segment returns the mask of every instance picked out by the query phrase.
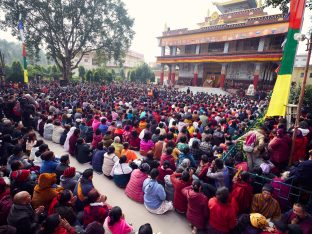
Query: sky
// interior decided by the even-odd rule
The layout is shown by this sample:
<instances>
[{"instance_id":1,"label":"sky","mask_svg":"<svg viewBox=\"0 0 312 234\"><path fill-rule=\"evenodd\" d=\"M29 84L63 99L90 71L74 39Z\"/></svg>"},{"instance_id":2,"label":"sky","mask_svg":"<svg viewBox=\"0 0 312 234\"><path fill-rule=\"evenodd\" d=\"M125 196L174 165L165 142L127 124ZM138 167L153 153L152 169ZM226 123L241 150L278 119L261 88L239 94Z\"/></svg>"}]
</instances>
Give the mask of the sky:
<instances>
[{"instance_id":1,"label":"sky","mask_svg":"<svg viewBox=\"0 0 312 234\"><path fill-rule=\"evenodd\" d=\"M130 49L143 54L146 62L156 62L156 56L159 56L161 51L157 37L161 36L166 24L171 29L187 28L192 29L198 28L197 23L203 22L209 9L210 14L217 10L215 6L214 7L211 0L191 0L193 1L185 0L122 0L125 4L129 14L135 20L134 27L135 35ZM311 16L312 14L310 10L306 10L302 31L304 33L308 32L309 27L312 27L311 22ZM0 31L0 38L9 40L10 41L16 41L16 39L11 36L9 32ZM299 46L298 53L300 54L304 53L305 47L304 42L301 42ZM278 9L267 8L264 10L271 14L279 13Z\"/></svg>"}]
</instances>

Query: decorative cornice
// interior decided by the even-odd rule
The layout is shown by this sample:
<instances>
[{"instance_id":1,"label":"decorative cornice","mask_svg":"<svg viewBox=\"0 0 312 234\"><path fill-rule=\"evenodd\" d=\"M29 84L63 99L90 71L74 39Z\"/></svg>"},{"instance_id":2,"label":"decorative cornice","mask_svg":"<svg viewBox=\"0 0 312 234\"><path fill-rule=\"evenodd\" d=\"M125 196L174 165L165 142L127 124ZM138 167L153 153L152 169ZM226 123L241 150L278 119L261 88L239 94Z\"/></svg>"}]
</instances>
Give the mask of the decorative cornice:
<instances>
[{"instance_id":1,"label":"decorative cornice","mask_svg":"<svg viewBox=\"0 0 312 234\"><path fill-rule=\"evenodd\" d=\"M245 22L229 24L225 24L209 26L198 29L193 30L189 30L186 28L168 31L167 32L163 32L163 36L157 38L173 37L171 36L183 35L194 34L199 33L216 31L232 29L236 28L251 27L249 26L260 25L271 24L283 22L288 22L289 20L289 14L278 14L274 15L270 15L251 18L249 19Z\"/></svg>"}]
</instances>

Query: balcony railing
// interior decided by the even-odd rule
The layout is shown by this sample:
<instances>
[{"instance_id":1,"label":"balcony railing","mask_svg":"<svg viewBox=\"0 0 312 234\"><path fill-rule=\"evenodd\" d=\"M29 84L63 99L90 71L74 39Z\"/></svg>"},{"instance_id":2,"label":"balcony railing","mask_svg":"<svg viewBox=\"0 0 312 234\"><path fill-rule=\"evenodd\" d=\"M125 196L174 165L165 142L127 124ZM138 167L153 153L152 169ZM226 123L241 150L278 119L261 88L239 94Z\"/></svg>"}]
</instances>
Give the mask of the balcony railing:
<instances>
[{"instance_id":1,"label":"balcony railing","mask_svg":"<svg viewBox=\"0 0 312 234\"><path fill-rule=\"evenodd\" d=\"M221 55L225 56L236 55L257 54L278 54L282 53L282 49L278 49L280 50L264 50L266 51L259 52L256 50L252 50L236 51L232 51L227 53L221 52L208 52L198 54L192 53L180 53L175 55L171 55L157 56L160 57L188 57L207 56L216 56Z\"/></svg>"}]
</instances>

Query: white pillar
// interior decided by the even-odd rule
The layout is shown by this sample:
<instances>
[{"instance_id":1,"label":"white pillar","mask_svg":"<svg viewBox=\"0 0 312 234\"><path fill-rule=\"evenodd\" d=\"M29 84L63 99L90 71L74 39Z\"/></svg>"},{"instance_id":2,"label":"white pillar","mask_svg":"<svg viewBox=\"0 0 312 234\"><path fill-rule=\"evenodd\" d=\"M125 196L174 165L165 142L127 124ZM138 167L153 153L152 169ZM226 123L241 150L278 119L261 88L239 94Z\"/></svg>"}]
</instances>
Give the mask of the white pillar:
<instances>
[{"instance_id":1,"label":"white pillar","mask_svg":"<svg viewBox=\"0 0 312 234\"><path fill-rule=\"evenodd\" d=\"M165 56L165 46L162 46L161 49L161 56Z\"/></svg>"},{"instance_id":2,"label":"white pillar","mask_svg":"<svg viewBox=\"0 0 312 234\"><path fill-rule=\"evenodd\" d=\"M258 50L258 52L263 52L264 50L265 38L263 37L261 37L259 41Z\"/></svg>"},{"instance_id":3,"label":"white pillar","mask_svg":"<svg viewBox=\"0 0 312 234\"><path fill-rule=\"evenodd\" d=\"M196 45L196 48L195 53L198 54L200 53L200 45L198 45L200 44Z\"/></svg>"},{"instance_id":4,"label":"white pillar","mask_svg":"<svg viewBox=\"0 0 312 234\"><path fill-rule=\"evenodd\" d=\"M224 49L223 53L228 53L229 49L229 42L225 42L224 47Z\"/></svg>"}]
</instances>

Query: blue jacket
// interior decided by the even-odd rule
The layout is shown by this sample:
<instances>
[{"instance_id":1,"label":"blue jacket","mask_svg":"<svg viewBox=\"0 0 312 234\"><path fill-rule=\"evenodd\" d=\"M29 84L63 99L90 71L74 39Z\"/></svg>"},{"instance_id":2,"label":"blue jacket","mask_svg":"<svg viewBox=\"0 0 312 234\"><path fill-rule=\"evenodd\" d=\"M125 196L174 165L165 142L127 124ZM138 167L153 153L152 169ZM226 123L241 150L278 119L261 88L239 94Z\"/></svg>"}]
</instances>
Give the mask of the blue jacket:
<instances>
[{"instance_id":1,"label":"blue jacket","mask_svg":"<svg viewBox=\"0 0 312 234\"><path fill-rule=\"evenodd\" d=\"M80 180L77 183L74 190L74 195L77 196L77 199L75 203L75 208L76 206L77 211L81 211L83 210L85 205L86 205L87 200L87 196L91 189L92 190L94 187L92 181L93 180L86 179L81 176ZM81 182L82 195L83 193L84 200L80 200L79 196L78 195L78 187Z\"/></svg>"},{"instance_id":2,"label":"blue jacket","mask_svg":"<svg viewBox=\"0 0 312 234\"><path fill-rule=\"evenodd\" d=\"M146 180L145 178L143 185L144 199L144 203L148 208L152 209L156 209L160 207L162 203L166 198L166 194L164 189L162 185L161 185L155 180L150 179L152 178L147 178Z\"/></svg>"},{"instance_id":3,"label":"blue jacket","mask_svg":"<svg viewBox=\"0 0 312 234\"><path fill-rule=\"evenodd\" d=\"M190 160L190 166L192 167L196 167L196 163L192 154L188 153L189 154L184 154L182 151L178 157L178 161L177 165L180 165L185 158L186 160L186 158Z\"/></svg>"},{"instance_id":4,"label":"blue jacket","mask_svg":"<svg viewBox=\"0 0 312 234\"><path fill-rule=\"evenodd\" d=\"M93 155L92 160L92 166L95 171L98 172L102 173L103 160L104 156L104 154L107 152L104 150L96 150Z\"/></svg>"},{"instance_id":5,"label":"blue jacket","mask_svg":"<svg viewBox=\"0 0 312 234\"><path fill-rule=\"evenodd\" d=\"M108 130L108 126L105 124L100 124L98 128L101 132L102 135L106 134L107 130Z\"/></svg>"},{"instance_id":6,"label":"blue jacket","mask_svg":"<svg viewBox=\"0 0 312 234\"><path fill-rule=\"evenodd\" d=\"M42 164L40 168L40 174L45 173L56 173L56 167L61 163L58 160L48 161L43 160L42 163Z\"/></svg>"}]
</instances>

